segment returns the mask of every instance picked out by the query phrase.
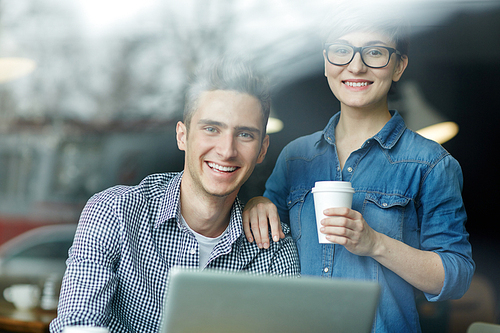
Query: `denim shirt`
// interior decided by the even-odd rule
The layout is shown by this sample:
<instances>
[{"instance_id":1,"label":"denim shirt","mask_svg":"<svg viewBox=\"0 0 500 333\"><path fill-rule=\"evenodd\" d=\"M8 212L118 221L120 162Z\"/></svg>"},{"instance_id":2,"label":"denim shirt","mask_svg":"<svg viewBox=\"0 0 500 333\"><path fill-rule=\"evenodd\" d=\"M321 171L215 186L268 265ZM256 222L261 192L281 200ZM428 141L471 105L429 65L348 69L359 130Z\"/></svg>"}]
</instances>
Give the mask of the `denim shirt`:
<instances>
[{"instance_id":1,"label":"denim shirt","mask_svg":"<svg viewBox=\"0 0 500 333\"><path fill-rule=\"evenodd\" d=\"M381 286L381 299L374 322L373 332L421 332L415 301L416 289L400 277L371 258L352 254L341 245L319 244L315 219L313 196L311 190L316 181L335 180L350 181L355 191L351 208L361 213L368 224L375 230L417 249L436 252L441 258L444 267L445 277L443 288L438 295L424 294L430 302L461 297L469 287L475 267L471 254L471 247L465 227L466 215L461 195L463 180L462 172L459 164L442 146L407 129L402 118L397 111L391 111L392 117L379 133L364 142L362 146L351 154L341 170L335 146L335 129L340 117L340 112L333 116L324 130L292 141L281 152L273 172L266 184L265 196L272 200L277 207L282 222L290 225L293 238L298 246L302 274L333 278L361 279L378 281Z\"/></svg>"}]
</instances>

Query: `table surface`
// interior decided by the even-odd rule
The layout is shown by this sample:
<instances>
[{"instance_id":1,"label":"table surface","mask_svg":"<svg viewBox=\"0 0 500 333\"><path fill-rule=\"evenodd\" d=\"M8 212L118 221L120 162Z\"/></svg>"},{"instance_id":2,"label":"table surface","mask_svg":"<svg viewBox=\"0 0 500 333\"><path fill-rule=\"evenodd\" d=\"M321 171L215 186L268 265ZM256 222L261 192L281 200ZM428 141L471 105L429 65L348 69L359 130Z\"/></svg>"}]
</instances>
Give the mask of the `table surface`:
<instances>
[{"instance_id":1,"label":"table surface","mask_svg":"<svg viewBox=\"0 0 500 333\"><path fill-rule=\"evenodd\" d=\"M16 310L12 304L2 300L0 303L0 333L14 332L25 333L44 333L49 332L49 324L56 316L56 311L54 310L47 311L38 308L33 310L23 311Z\"/></svg>"}]
</instances>

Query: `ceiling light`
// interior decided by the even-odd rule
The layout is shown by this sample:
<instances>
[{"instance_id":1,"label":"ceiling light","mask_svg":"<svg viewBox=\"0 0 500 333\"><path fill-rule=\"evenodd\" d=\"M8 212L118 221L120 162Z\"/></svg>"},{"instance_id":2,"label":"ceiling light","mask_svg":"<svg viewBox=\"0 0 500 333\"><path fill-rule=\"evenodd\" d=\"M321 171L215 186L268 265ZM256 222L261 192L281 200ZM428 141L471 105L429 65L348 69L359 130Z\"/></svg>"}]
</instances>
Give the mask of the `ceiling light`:
<instances>
[{"instance_id":1,"label":"ceiling light","mask_svg":"<svg viewBox=\"0 0 500 333\"><path fill-rule=\"evenodd\" d=\"M0 83L4 83L24 76L32 72L36 68L36 64L33 60L25 58L20 58L10 57L8 58L0 58Z\"/></svg>"},{"instance_id":2,"label":"ceiling light","mask_svg":"<svg viewBox=\"0 0 500 333\"><path fill-rule=\"evenodd\" d=\"M267 131L268 134L275 133L281 131L283 128L283 123L280 119L273 117L269 117L269 118L266 131Z\"/></svg>"},{"instance_id":3,"label":"ceiling light","mask_svg":"<svg viewBox=\"0 0 500 333\"><path fill-rule=\"evenodd\" d=\"M447 122L443 122L432 125L421 129L416 132L427 138L435 141L441 144L448 141L452 138L457 134L459 129L458 125L454 122L449 121Z\"/></svg>"}]
</instances>

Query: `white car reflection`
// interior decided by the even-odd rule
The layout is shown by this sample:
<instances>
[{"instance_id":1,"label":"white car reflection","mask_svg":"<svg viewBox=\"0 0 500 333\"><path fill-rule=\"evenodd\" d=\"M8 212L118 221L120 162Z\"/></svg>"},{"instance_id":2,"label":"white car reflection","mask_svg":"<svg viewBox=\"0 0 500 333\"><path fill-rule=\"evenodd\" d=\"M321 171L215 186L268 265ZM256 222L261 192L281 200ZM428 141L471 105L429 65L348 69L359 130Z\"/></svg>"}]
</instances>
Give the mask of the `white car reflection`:
<instances>
[{"instance_id":1,"label":"white car reflection","mask_svg":"<svg viewBox=\"0 0 500 333\"><path fill-rule=\"evenodd\" d=\"M68 256L68 250L72 244L77 225L75 224L57 224L47 226L39 227L26 232L8 241L0 246L0 277L38 277L43 278L52 275L63 276L66 268L65 262Z\"/></svg>"}]
</instances>

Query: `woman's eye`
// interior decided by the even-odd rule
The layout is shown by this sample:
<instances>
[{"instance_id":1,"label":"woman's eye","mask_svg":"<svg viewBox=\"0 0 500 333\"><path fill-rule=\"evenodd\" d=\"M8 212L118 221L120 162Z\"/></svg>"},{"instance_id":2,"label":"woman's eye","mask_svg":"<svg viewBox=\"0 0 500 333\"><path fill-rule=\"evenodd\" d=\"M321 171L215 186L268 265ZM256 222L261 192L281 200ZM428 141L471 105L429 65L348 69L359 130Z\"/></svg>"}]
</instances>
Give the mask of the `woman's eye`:
<instances>
[{"instance_id":1,"label":"woman's eye","mask_svg":"<svg viewBox=\"0 0 500 333\"><path fill-rule=\"evenodd\" d=\"M350 53L348 49L342 48L338 48L333 50L335 54L340 55L346 55Z\"/></svg>"},{"instance_id":2,"label":"woman's eye","mask_svg":"<svg viewBox=\"0 0 500 333\"><path fill-rule=\"evenodd\" d=\"M382 51L379 49L368 49L365 54L371 57L378 57L382 55Z\"/></svg>"}]
</instances>

